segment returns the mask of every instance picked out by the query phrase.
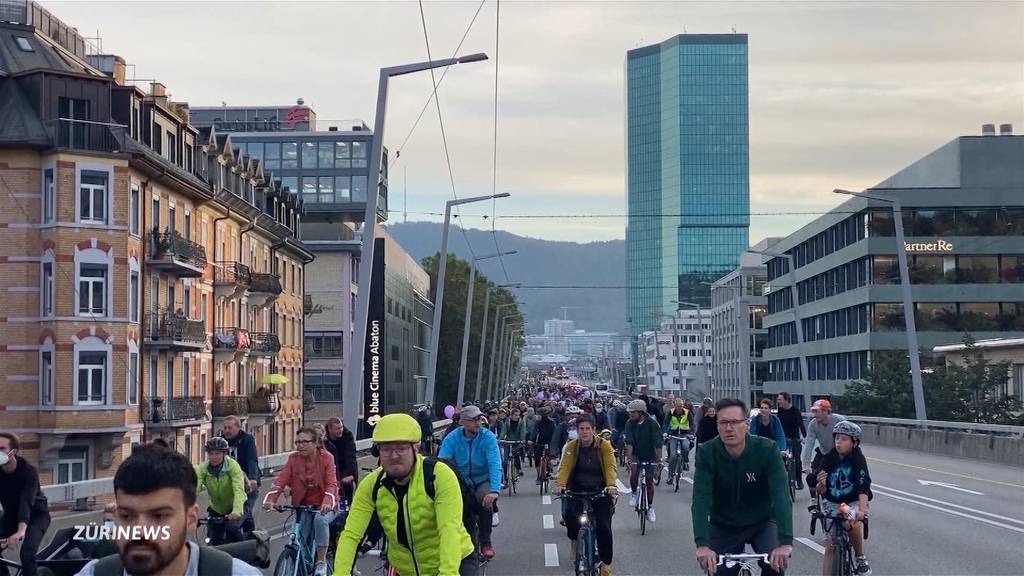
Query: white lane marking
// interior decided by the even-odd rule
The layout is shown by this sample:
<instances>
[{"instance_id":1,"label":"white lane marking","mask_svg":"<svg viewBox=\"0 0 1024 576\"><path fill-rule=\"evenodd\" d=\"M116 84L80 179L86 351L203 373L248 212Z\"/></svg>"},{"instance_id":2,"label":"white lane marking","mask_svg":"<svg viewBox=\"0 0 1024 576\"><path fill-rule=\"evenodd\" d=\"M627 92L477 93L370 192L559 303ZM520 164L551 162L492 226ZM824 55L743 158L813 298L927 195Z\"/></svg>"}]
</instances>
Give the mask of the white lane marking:
<instances>
[{"instance_id":1,"label":"white lane marking","mask_svg":"<svg viewBox=\"0 0 1024 576\"><path fill-rule=\"evenodd\" d=\"M619 494L628 494L631 492L628 486L623 483L620 479L616 478L616 483Z\"/></svg>"},{"instance_id":2,"label":"white lane marking","mask_svg":"<svg viewBox=\"0 0 1024 576\"><path fill-rule=\"evenodd\" d=\"M938 486L957 491L977 495L984 495L984 493L959 487L957 484L934 481L919 479L916 481L923 486Z\"/></svg>"},{"instance_id":3,"label":"white lane marking","mask_svg":"<svg viewBox=\"0 0 1024 576\"><path fill-rule=\"evenodd\" d=\"M978 521L998 527L1003 528L1022 533L1024 533L1024 528L1009 525L984 518L979 517L919 501L889 493L876 490L873 493L883 495L892 498L953 515Z\"/></svg>"},{"instance_id":4,"label":"white lane marking","mask_svg":"<svg viewBox=\"0 0 1024 576\"><path fill-rule=\"evenodd\" d=\"M798 537L794 539L822 555L825 553L824 547L819 544L808 538Z\"/></svg>"},{"instance_id":5,"label":"white lane marking","mask_svg":"<svg viewBox=\"0 0 1024 576\"><path fill-rule=\"evenodd\" d=\"M551 543L544 544L545 567L559 567L557 544Z\"/></svg>"},{"instance_id":6,"label":"white lane marking","mask_svg":"<svg viewBox=\"0 0 1024 576\"><path fill-rule=\"evenodd\" d=\"M688 477L683 477L682 479L692 485L694 484L694 482L692 478Z\"/></svg>"},{"instance_id":7,"label":"white lane marking","mask_svg":"<svg viewBox=\"0 0 1024 576\"><path fill-rule=\"evenodd\" d=\"M933 472L968 479L1000 485L1016 488L1024 488L1024 485L987 479L958 473L918 466L870 457L865 459L903 467Z\"/></svg>"},{"instance_id":8,"label":"white lane marking","mask_svg":"<svg viewBox=\"0 0 1024 576\"><path fill-rule=\"evenodd\" d=\"M554 527L553 515L548 514L543 516L543 529L553 529Z\"/></svg>"},{"instance_id":9,"label":"white lane marking","mask_svg":"<svg viewBox=\"0 0 1024 576\"><path fill-rule=\"evenodd\" d=\"M552 503L551 496L549 495L544 495L542 498L542 504L545 505L549 505Z\"/></svg>"},{"instance_id":10,"label":"white lane marking","mask_svg":"<svg viewBox=\"0 0 1024 576\"><path fill-rule=\"evenodd\" d=\"M923 500L966 511L1017 524L1024 525L1024 520L1021 519L1008 517L944 501L900 490L890 487L874 484L872 486L891 492Z\"/></svg>"}]
</instances>

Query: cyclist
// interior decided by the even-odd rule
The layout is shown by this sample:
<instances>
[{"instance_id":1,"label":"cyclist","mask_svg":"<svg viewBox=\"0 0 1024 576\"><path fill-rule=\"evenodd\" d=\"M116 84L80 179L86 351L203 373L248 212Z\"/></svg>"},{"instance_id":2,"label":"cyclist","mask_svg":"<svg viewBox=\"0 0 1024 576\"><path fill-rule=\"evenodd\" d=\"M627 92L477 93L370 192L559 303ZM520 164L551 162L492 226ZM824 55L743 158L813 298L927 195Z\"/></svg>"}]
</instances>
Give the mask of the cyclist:
<instances>
[{"instance_id":1,"label":"cyclist","mask_svg":"<svg viewBox=\"0 0 1024 576\"><path fill-rule=\"evenodd\" d=\"M296 432L295 451L290 454L283 468L274 482L271 489L264 498L264 508L268 510L272 508L286 487L290 488L291 505L300 505L311 506L319 509L313 521L316 555L315 573L319 576L327 573L326 556L330 526L338 511L338 484L333 456L325 449L318 445L319 439L317 433L313 428L303 427Z\"/></svg>"},{"instance_id":2,"label":"cyclist","mask_svg":"<svg viewBox=\"0 0 1024 576\"><path fill-rule=\"evenodd\" d=\"M791 504L788 487L788 477L773 441L748 434L749 423L746 404L740 399L722 399L714 406L720 435L700 446L695 475L691 509L697 560L701 568L712 574L716 572L717 554L740 554L749 543L758 554L770 554L770 565L762 565L761 576L781 574L792 551L793 532ZM739 569L737 565L725 573L736 574Z\"/></svg>"},{"instance_id":3,"label":"cyclist","mask_svg":"<svg viewBox=\"0 0 1024 576\"><path fill-rule=\"evenodd\" d=\"M464 479L470 484L480 504L477 510L478 518L478 532L481 555L489 559L494 557L495 553L491 539L492 528L497 522L497 500L500 494L501 482L501 460L496 437L490 430L482 429L480 421L481 411L477 406L469 405L462 409L460 414L463 425L448 435L442 443L439 452L439 458L446 459L454 463Z\"/></svg>"},{"instance_id":4,"label":"cyclist","mask_svg":"<svg viewBox=\"0 0 1024 576\"><path fill-rule=\"evenodd\" d=\"M325 448L331 453L335 460L336 470L336 475L339 485L339 491L345 500L351 501L358 475L357 453L353 433L345 427L342 420L337 417L332 417L327 420L327 436L324 441Z\"/></svg>"},{"instance_id":5,"label":"cyclist","mask_svg":"<svg viewBox=\"0 0 1024 576\"><path fill-rule=\"evenodd\" d=\"M434 495L432 499L426 489L424 457L415 452L422 436L420 428L414 419L406 414L390 414L383 417L373 429L373 441L380 451L381 467L371 473L358 485L345 527L338 541L334 572L335 576L352 575L358 545L374 514L379 518L388 540L388 560L401 575L424 576L451 575L469 576L477 573L477 559L471 538L463 523L463 503L460 484L455 471L443 464L436 464L433 469Z\"/></svg>"},{"instance_id":6,"label":"cyclist","mask_svg":"<svg viewBox=\"0 0 1024 576\"><path fill-rule=\"evenodd\" d=\"M244 507L246 498L245 489L246 477L237 461L227 455L229 448L227 440L221 437L214 437L207 441L205 447L208 460L195 466L197 478L197 493L206 490L209 494L209 504L206 512L210 518L222 520L221 522L212 522L208 524L209 545L215 546L225 543L242 541L244 537L241 527L245 514Z\"/></svg>"},{"instance_id":7,"label":"cyclist","mask_svg":"<svg viewBox=\"0 0 1024 576\"><path fill-rule=\"evenodd\" d=\"M817 479L816 491L823 496L825 512L837 515L840 503L846 503L854 514L854 519L845 523L855 554L856 561L855 573L861 576L869 576L872 572L864 554L863 521L872 495L870 487L871 480L866 461L860 447L862 431L857 424L847 421L838 421L833 428L834 448L823 457ZM823 565L823 576L828 575L833 553L831 542L827 540Z\"/></svg>"},{"instance_id":8,"label":"cyclist","mask_svg":"<svg viewBox=\"0 0 1024 576\"><path fill-rule=\"evenodd\" d=\"M595 429L601 430L609 427L609 419L608 414L604 409L604 405L600 402L594 403L594 407Z\"/></svg>"},{"instance_id":9,"label":"cyclist","mask_svg":"<svg viewBox=\"0 0 1024 576\"><path fill-rule=\"evenodd\" d=\"M242 430L240 421L236 416L230 415L224 418L222 437L226 439L229 445L229 456L236 460L247 477L246 488L245 517L242 524L242 531L247 534L255 529L255 523L252 511L259 494L261 476L256 445L253 436Z\"/></svg>"},{"instance_id":10,"label":"cyclist","mask_svg":"<svg viewBox=\"0 0 1024 576\"><path fill-rule=\"evenodd\" d=\"M785 435L780 419L771 413L772 407L771 399L763 398L759 402L759 408L757 412L750 417L750 431L752 434L773 440L780 452L786 451L787 447Z\"/></svg>"},{"instance_id":11,"label":"cyclist","mask_svg":"<svg viewBox=\"0 0 1024 576\"><path fill-rule=\"evenodd\" d=\"M560 459L561 451L568 441L577 438L578 433L575 426L576 418L583 412L577 405L570 405L565 409L563 421L556 425L552 438L550 452L555 460Z\"/></svg>"},{"instance_id":12,"label":"cyclist","mask_svg":"<svg viewBox=\"0 0 1024 576\"><path fill-rule=\"evenodd\" d=\"M817 483L816 479L822 457L834 448L834 441L832 431L837 422L847 420L842 415L833 414L830 401L826 399L819 399L812 405L811 410L813 417L807 427L807 436L801 452L801 460L803 464L803 472L806 476L807 487L812 491L809 508L815 506L814 489ZM817 441L818 447L814 447Z\"/></svg>"},{"instance_id":13,"label":"cyclist","mask_svg":"<svg viewBox=\"0 0 1024 576\"><path fill-rule=\"evenodd\" d=\"M807 434L802 414L792 403L791 395L786 390L778 393L776 400L777 410L777 415L783 427L784 434L787 440L787 445L793 458L799 458L801 453L802 439ZM803 478L801 474L797 474L797 488L803 490Z\"/></svg>"},{"instance_id":14,"label":"cyclist","mask_svg":"<svg viewBox=\"0 0 1024 576\"><path fill-rule=\"evenodd\" d=\"M538 418L533 434L530 439L530 442L533 446L537 477L536 484L540 485L544 482L541 469L543 457L545 449L545 445L550 445L554 432L555 425L549 416L551 412L550 408L543 406L537 410Z\"/></svg>"},{"instance_id":15,"label":"cyclist","mask_svg":"<svg viewBox=\"0 0 1024 576\"><path fill-rule=\"evenodd\" d=\"M19 437L11 432L0 432L0 503L3 513L0 523L0 554L7 548L14 550L20 543L20 559L22 566L22 574L26 576L36 576L37 572L36 560L39 547L51 521L48 509L48 501L41 490L37 469L19 455L20 449ZM0 565L0 574L7 574L6 565Z\"/></svg>"},{"instance_id":16,"label":"cyclist","mask_svg":"<svg viewBox=\"0 0 1024 576\"><path fill-rule=\"evenodd\" d=\"M525 442L527 438L527 428L526 423L521 420L521 411L517 408L512 408L510 419L502 428L499 435L499 439L504 441ZM522 475L522 446L516 446L511 452L509 458L503 458L503 463L510 461L514 461L516 470ZM506 473L505 477L510 477L507 470L502 471Z\"/></svg>"},{"instance_id":17,"label":"cyclist","mask_svg":"<svg viewBox=\"0 0 1024 576\"><path fill-rule=\"evenodd\" d=\"M421 429L421 443L419 448L421 453L428 456L432 453L433 435L433 420L428 408L427 404L419 404L415 406L416 412L415 418Z\"/></svg>"},{"instance_id":18,"label":"cyclist","mask_svg":"<svg viewBox=\"0 0 1024 576\"><path fill-rule=\"evenodd\" d=\"M601 562L600 576L610 576L613 558L612 517L614 506L614 498L617 494L614 453L610 442L595 435L595 419L588 413L577 418L578 438L567 443L557 472L556 489L583 492L604 490L607 496L593 502L593 506L599 558ZM579 518L582 503L570 500L563 508L563 519L571 545L571 557L575 560L577 549L577 537L580 529Z\"/></svg>"},{"instance_id":19,"label":"cyclist","mask_svg":"<svg viewBox=\"0 0 1024 576\"><path fill-rule=\"evenodd\" d=\"M671 484L677 467L681 465L683 470L689 470L689 459L690 441L689 437L693 435L693 423L690 410L686 407L683 398L675 398L672 409L666 416L662 426L665 431L664 439L668 444L668 454L670 466L668 483ZM668 435L679 437L684 437L681 446L677 446L677 440L669 441ZM681 452L679 460L674 459L674 455L677 449Z\"/></svg>"},{"instance_id":20,"label":"cyclist","mask_svg":"<svg viewBox=\"0 0 1024 576\"><path fill-rule=\"evenodd\" d=\"M643 400L636 399L630 402L627 407L630 419L626 424L624 431L626 458L630 465L630 505L635 507L639 498L638 484L639 478L639 463L644 462L649 463L646 472L646 486L648 507L646 519L650 522L656 522L656 515L654 509L654 483L655 474L660 474L662 466L662 431L656 420L647 413L647 407Z\"/></svg>"},{"instance_id":21,"label":"cyclist","mask_svg":"<svg viewBox=\"0 0 1024 576\"><path fill-rule=\"evenodd\" d=\"M166 531L157 529L142 539L116 540L118 553L87 563L76 576L220 576L227 573L236 576L260 576L261 572L256 568L215 548L202 546L188 540L188 534L195 529L199 512L196 503L197 476L191 463L181 454L154 443L138 445L118 467L113 480L116 524L121 527L153 529L166 527Z\"/></svg>"}]
</instances>

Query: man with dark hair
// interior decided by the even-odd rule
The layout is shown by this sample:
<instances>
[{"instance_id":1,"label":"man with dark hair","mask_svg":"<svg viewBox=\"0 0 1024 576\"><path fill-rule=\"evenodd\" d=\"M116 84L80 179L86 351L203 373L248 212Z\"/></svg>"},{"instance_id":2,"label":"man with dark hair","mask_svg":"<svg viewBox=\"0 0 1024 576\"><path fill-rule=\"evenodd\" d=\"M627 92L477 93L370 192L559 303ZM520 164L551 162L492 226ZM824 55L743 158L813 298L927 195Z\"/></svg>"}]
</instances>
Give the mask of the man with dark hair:
<instances>
[{"instance_id":1,"label":"man with dark hair","mask_svg":"<svg viewBox=\"0 0 1024 576\"><path fill-rule=\"evenodd\" d=\"M116 509L116 529L137 534L117 534L129 539L115 538L119 554L92 561L79 572L78 576L218 576L224 574L256 576L262 574L259 570L214 548L202 547L187 540L188 533L195 530L199 511L196 504L197 477L192 465L183 455L158 445L140 445L119 467L113 481Z\"/></svg>"},{"instance_id":2,"label":"man with dark hair","mask_svg":"<svg viewBox=\"0 0 1024 576\"><path fill-rule=\"evenodd\" d=\"M757 554L769 554L769 564L762 564L761 576L775 576L784 570L792 550L792 510L788 487L788 478L775 444L769 439L750 435L746 404L741 399L721 399L715 407L719 436L700 445L695 474L691 510L697 561L702 570L715 574L718 554L741 554L749 543ZM736 575L739 566L722 570L726 574Z\"/></svg>"},{"instance_id":3,"label":"man with dark hair","mask_svg":"<svg viewBox=\"0 0 1024 576\"><path fill-rule=\"evenodd\" d=\"M793 458L799 459L802 451L802 440L807 434L803 416L800 411L792 403L791 395L786 390L778 393L776 397L777 415L782 424L788 447ZM798 489L803 490L803 474L797 474Z\"/></svg>"},{"instance_id":4,"label":"man with dark hair","mask_svg":"<svg viewBox=\"0 0 1024 576\"><path fill-rule=\"evenodd\" d=\"M352 432L345 427L342 420L337 417L330 417L327 422L327 436L324 441L325 447L334 457L336 466L336 474L340 489L346 501L351 502L358 474L358 468L355 441Z\"/></svg>"},{"instance_id":5,"label":"man with dark hair","mask_svg":"<svg viewBox=\"0 0 1024 576\"><path fill-rule=\"evenodd\" d=\"M246 484L245 517L242 523L243 532L251 532L256 528L252 511L259 494L259 489L261 474L256 445L253 437L242 429L240 420L235 415L230 415L224 418L222 435L227 441L229 445L229 454L239 465L247 477Z\"/></svg>"},{"instance_id":6,"label":"man with dark hair","mask_svg":"<svg viewBox=\"0 0 1024 576\"><path fill-rule=\"evenodd\" d=\"M48 502L40 487L37 470L20 455L20 444L17 436L9 432L0 432L0 506L3 510L3 517L0 523L0 554L6 549L14 549L20 544L20 558L23 576L37 576L36 558L40 545L51 520L48 511ZM0 574L7 575L6 565L0 565Z\"/></svg>"}]
</instances>

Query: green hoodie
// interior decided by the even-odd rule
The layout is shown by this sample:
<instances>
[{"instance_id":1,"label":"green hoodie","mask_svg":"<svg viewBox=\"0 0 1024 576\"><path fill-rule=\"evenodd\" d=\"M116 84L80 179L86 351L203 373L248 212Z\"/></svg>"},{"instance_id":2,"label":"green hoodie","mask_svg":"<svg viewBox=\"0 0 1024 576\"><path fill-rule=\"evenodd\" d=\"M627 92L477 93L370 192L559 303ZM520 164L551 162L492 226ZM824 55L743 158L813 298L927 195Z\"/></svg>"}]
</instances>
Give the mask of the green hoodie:
<instances>
[{"instance_id":1,"label":"green hoodie","mask_svg":"<svg viewBox=\"0 0 1024 576\"><path fill-rule=\"evenodd\" d=\"M209 494L209 506L218 513L224 515L233 513L240 516L244 515L244 504L246 499L245 486L246 477L237 461L226 455L220 469L220 473L215 475L209 471L209 464L205 461L195 467L197 478L197 491L202 491L205 486Z\"/></svg>"},{"instance_id":2,"label":"green hoodie","mask_svg":"<svg viewBox=\"0 0 1024 576\"><path fill-rule=\"evenodd\" d=\"M775 517L780 545L791 545L793 540L792 512L787 475L780 454L772 440L748 434L744 451L737 459L729 455L721 439L717 437L700 446L695 473L691 509L695 543L698 547L709 545L709 523L728 528L744 528L759 525Z\"/></svg>"}]
</instances>

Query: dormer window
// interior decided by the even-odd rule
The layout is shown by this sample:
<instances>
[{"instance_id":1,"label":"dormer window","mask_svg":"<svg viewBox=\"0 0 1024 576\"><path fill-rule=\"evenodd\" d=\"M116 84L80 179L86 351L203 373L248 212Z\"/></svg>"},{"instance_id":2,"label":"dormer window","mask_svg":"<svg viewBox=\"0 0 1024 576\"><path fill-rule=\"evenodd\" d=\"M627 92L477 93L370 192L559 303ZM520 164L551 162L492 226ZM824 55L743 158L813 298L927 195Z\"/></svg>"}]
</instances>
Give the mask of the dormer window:
<instances>
[{"instance_id":1,"label":"dormer window","mask_svg":"<svg viewBox=\"0 0 1024 576\"><path fill-rule=\"evenodd\" d=\"M19 49L25 52L33 52L35 51L28 38L20 36L15 36L15 40L17 45Z\"/></svg>"}]
</instances>

